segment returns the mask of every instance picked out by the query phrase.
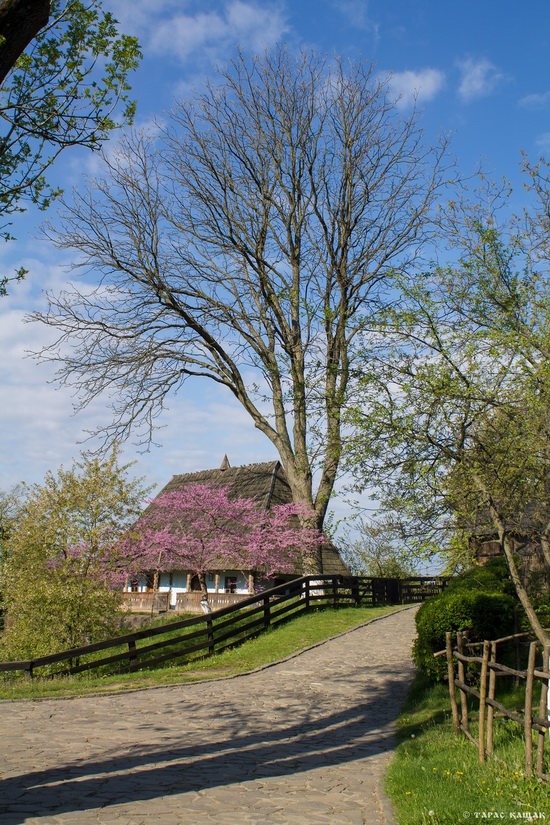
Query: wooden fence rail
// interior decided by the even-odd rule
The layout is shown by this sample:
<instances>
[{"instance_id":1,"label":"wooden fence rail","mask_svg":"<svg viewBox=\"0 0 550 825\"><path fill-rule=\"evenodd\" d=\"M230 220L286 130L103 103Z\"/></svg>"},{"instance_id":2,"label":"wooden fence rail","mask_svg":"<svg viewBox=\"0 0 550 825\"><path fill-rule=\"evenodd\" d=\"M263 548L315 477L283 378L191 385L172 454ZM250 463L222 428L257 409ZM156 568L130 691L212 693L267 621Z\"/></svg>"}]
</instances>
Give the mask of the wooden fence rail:
<instances>
[{"instance_id":1,"label":"wooden fence rail","mask_svg":"<svg viewBox=\"0 0 550 825\"><path fill-rule=\"evenodd\" d=\"M241 600L237 603L215 611L210 614L168 623L157 627L140 630L103 641L24 661L0 662L0 674L21 671L31 678L41 671L46 676L75 674L93 670L106 673L133 671L161 664L170 660L184 664L197 658L213 654L240 643L289 618L318 607L331 606L406 604L421 601L445 587L445 580L440 578L416 577L404 581L369 577L305 576Z\"/></svg>"},{"instance_id":2,"label":"wooden fence rail","mask_svg":"<svg viewBox=\"0 0 550 825\"><path fill-rule=\"evenodd\" d=\"M534 772L543 781L550 781L550 776L545 771L545 743L548 739L550 723L549 689L550 671L550 647L530 640L526 669L514 668L497 661L499 645L513 641L530 639L528 633L516 634L495 640L476 643L467 643L467 635L459 632L453 648L452 633L446 633L446 649L435 654L437 656L446 655L449 690L454 731L458 736L461 732L478 748L479 760L482 764L488 756L494 756L494 726L495 710L501 716L522 725L525 745L525 775L530 778ZM525 682L524 708L522 713L509 709L495 698L497 676L512 676ZM468 707L468 696L474 697L479 703L477 739L471 734ZM479 677L468 678L468 665L476 665L479 670ZM536 679L540 681L540 692L538 708L534 708ZM533 731L536 735L537 745L536 761L533 752ZM470 654L476 648L480 648L480 655ZM456 697L459 690L460 708ZM537 661L540 657L541 666L537 667Z\"/></svg>"}]
</instances>

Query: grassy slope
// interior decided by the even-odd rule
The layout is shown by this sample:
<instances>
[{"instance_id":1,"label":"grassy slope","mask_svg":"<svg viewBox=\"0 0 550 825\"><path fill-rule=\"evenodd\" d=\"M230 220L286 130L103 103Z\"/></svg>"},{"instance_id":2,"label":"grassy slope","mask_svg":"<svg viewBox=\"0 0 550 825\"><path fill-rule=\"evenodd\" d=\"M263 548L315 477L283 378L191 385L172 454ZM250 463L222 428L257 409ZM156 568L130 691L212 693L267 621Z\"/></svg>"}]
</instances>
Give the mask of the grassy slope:
<instances>
[{"instance_id":1,"label":"grassy slope","mask_svg":"<svg viewBox=\"0 0 550 825\"><path fill-rule=\"evenodd\" d=\"M78 677L65 677L54 679L0 679L0 699L18 699L76 695L117 690L124 690L229 676L248 671L285 657L386 613L393 612L396 608L351 608L329 609L316 611L299 617L238 646L212 657L194 661L187 665L175 665L136 673L101 677L84 674Z\"/></svg>"}]
</instances>

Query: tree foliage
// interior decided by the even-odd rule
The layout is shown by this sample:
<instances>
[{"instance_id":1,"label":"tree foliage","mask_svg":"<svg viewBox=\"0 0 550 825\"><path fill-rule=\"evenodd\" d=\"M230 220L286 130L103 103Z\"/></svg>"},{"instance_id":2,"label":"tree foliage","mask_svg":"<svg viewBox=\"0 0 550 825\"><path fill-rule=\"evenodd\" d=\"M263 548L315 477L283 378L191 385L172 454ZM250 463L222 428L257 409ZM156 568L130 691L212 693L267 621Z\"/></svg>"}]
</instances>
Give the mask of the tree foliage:
<instances>
[{"instance_id":1,"label":"tree foliage","mask_svg":"<svg viewBox=\"0 0 550 825\"><path fill-rule=\"evenodd\" d=\"M387 519L381 518L366 519L361 517L356 520L354 534L348 533L344 538L342 549L342 557L352 574L378 577L399 578L404 578L415 575L415 560L406 548L402 547L399 542L400 537L395 525Z\"/></svg>"},{"instance_id":2,"label":"tree foliage","mask_svg":"<svg viewBox=\"0 0 550 825\"><path fill-rule=\"evenodd\" d=\"M140 481L130 480L127 475L128 466L118 467L116 450L103 462L83 456L70 470L60 469L56 475L49 472L42 484L31 487L24 505L15 520L5 544L6 552L2 565L2 588L7 617L7 628L2 641L2 657L14 659L47 654L106 638L119 624L122 587L126 574L121 562L118 539L138 515L145 491Z\"/></svg>"},{"instance_id":3,"label":"tree foliage","mask_svg":"<svg viewBox=\"0 0 550 825\"><path fill-rule=\"evenodd\" d=\"M472 569L451 580L443 592L425 602L416 615L417 638L414 643L413 654L415 664L425 673L435 679L444 679L447 673L447 662L442 658L434 658L434 653L445 649L446 632L468 631L471 640L497 639L515 632L515 607L517 603L510 592L510 583L506 568L501 559L495 559L484 568Z\"/></svg>"},{"instance_id":4,"label":"tree foliage","mask_svg":"<svg viewBox=\"0 0 550 825\"><path fill-rule=\"evenodd\" d=\"M51 297L50 310L37 318L60 330L59 342L42 356L61 362L60 380L76 386L83 404L108 390L115 399L112 426L107 427L107 437L127 437L132 430L148 441L168 399L190 379L208 379L228 389L248 412L254 425L272 441L282 461L295 500L315 512L316 524L321 528L339 468L343 444L342 414L351 393L356 338L367 315L377 307L394 272L410 273L426 235L432 206L443 179L444 146L425 147L414 114L402 120L386 84L371 67L304 53L296 58L281 49L251 61L241 54L198 98L179 103L168 126L152 136L137 135L126 140L118 157L107 161L107 176L76 195L55 238L60 247L75 251L79 263L100 276L101 284L93 293L86 288ZM310 572L319 571L319 557L311 559Z\"/></svg>"},{"instance_id":5,"label":"tree foliage","mask_svg":"<svg viewBox=\"0 0 550 825\"><path fill-rule=\"evenodd\" d=\"M292 572L299 564L303 554L311 553L313 547L319 545L323 537L318 530L300 527L298 517L303 509L299 505L289 504L277 505L265 511L252 499L232 497L230 489L206 484L190 484L179 490L162 494L154 500L128 535L124 544L129 568L147 570L183 569L198 576L204 598L208 600L206 574L224 567L246 571L256 571L268 578L274 574Z\"/></svg>"},{"instance_id":6,"label":"tree foliage","mask_svg":"<svg viewBox=\"0 0 550 825\"><path fill-rule=\"evenodd\" d=\"M499 219L498 206L507 206L489 186L484 202L450 204L446 224L453 237L455 262L434 268L412 286L402 285L402 304L386 314L382 328L373 331L368 354L371 363L378 336L384 335L385 343L364 385L363 404L356 409L357 423L361 420L363 436L356 442L351 460L369 485L373 481L386 505L402 515L410 530L429 548L441 547L442 536L474 532L482 525L500 544L513 582L531 624L541 640L546 638L515 560L518 540L539 542L550 572L549 426L548 422L550 286L548 267L547 208L549 189L541 167L527 170L538 188L539 204L519 218Z\"/></svg>"},{"instance_id":7,"label":"tree foliage","mask_svg":"<svg viewBox=\"0 0 550 825\"><path fill-rule=\"evenodd\" d=\"M60 153L67 147L76 146L98 149L117 125L117 112L120 108L120 123L131 123L135 105L128 100L128 73L137 66L140 52L136 39L119 33L116 22L110 12L102 12L100 1L52 0L49 18L25 51L16 58L0 89L0 236L7 240L12 238L10 230L13 215L26 209L29 202L44 210L61 191L48 184L46 174ZM5 58L14 38L14 31L8 27L4 34L8 41L0 49L0 57ZM0 12L23 4L3 2ZM0 282L0 294L5 291L9 279L6 275ZM0 15L0 25L7 22ZM16 277L21 277L26 273L19 271Z\"/></svg>"}]
</instances>

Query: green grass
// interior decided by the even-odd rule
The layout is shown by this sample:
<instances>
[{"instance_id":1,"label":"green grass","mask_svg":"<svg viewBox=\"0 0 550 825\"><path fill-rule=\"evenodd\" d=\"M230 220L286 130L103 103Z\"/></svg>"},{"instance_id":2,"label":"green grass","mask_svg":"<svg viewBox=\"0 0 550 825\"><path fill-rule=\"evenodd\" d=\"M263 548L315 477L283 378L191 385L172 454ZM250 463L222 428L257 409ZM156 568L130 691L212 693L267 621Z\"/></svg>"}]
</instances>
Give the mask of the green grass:
<instances>
[{"instance_id":1,"label":"green grass","mask_svg":"<svg viewBox=\"0 0 550 825\"><path fill-rule=\"evenodd\" d=\"M52 678L5 678L0 681L0 699L27 699L79 695L101 692L135 689L230 676L252 670L283 658L377 617L395 611L396 607L366 608L351 607L334 609L327 608L297 617L248 641L211 657L199 659L186 664L168 664L163 667L140 672L114 675L95 675L85 674Z\"/></svg>"},{"instance_id":2,"label":"green grass","mask_svg":"<svg viewBox=\"0 0 550 825\"><path fill-rule=\"evenodd\" d=\"M463 736L454 736L450 715L450 706L447 685L431 685L420 675L413 686L399 722L399 745L386 777L386 790L392 801L399 825L456 825L460 823L488 821L541 821L543 813L550 822L550 785L525 777L524 764L523 730L521 726L507 720L497 720L495 727L495 752L499 759L490 759L482 766L478 761L477 748ZM475 724L471 724L472 734L477 735Z\"/></svg>"}]
</instances>

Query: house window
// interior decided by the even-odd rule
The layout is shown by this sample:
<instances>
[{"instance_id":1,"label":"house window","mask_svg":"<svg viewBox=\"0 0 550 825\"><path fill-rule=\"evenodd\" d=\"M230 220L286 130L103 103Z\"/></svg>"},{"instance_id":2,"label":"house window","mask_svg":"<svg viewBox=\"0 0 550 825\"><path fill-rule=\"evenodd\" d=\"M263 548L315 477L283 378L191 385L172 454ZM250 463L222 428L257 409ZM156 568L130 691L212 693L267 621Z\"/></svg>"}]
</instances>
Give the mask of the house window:
<instances>
[{"instance_id":1,"label":"house window","mask_svg":"<svg viewBox=\"0 0 550 825\"><path fill-rule=\"evenodd\" d=\"M155 572L150 572L145 574L145 586L147 593L155 590Z\"/></svg>"},{"instance_id":2,"label":"house window","mask_svg":"<svg viewBox=\"0 0 550 825\"><path fill-rule=\"evenodd\" d=\"M139 592L139 590L140 582L138 578L132 578L130 582L130 586L129 588L131 592Z\"/></svg>"},{"instance_id":3,"label":"house window","mask_svg":"<svg viewBox=\"0 0 550 825\"><path fill-rule=\"evenodd\" d=\"M196 592L201 591L201 587L198 575L194 575L191 580L191 591Z\"/></svg>"},{"instance_id":4,"label":"house window","mask_svg":"<svg viewBox=\"0 0 550 825\"><path fill-rule=\"evenodd\" d=\"M237 576L225 576L225 593L236 593L237 589Z\"/></svg>"}]
</instances>

